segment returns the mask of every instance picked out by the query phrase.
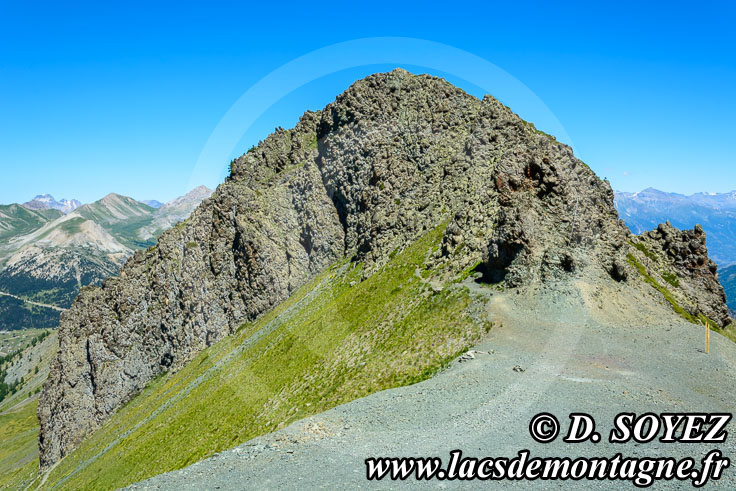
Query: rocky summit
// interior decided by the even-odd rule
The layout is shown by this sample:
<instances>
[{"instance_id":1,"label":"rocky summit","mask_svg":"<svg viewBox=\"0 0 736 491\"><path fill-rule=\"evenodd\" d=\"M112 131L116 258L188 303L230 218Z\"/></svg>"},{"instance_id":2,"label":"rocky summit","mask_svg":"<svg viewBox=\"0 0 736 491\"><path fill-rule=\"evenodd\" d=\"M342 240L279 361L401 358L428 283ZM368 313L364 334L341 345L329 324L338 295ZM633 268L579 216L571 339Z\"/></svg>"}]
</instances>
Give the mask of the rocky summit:
<instances>
[{"instance_id":1,"label":"rocky summit","mask_svg":"<svg viewBox=\"0 0 736 491\"><path fill-rule=\"evenodd\" d=\"M23 204L24 207L35 210L42 210L55 209L67 214L82 206L82 203L75 199L68 200L63 198L59 201L55 200L54 197L48 194L34 196L34 199Z\"/></svg>"},{"instance_id":2,"label":"rocky summit","mask_svg":"<svg viewBox=\"0 0 736 491\"><path fill-rule=\"evenodd\" d=\"M69 453L158 375L184 367L197 353L278 305L311 279L338 261L361 263L363 281L377 273L392 257L429 232L443 226L441 241L428 260L448 279L468 270L479 273L479 281L521 291L585 279L589 283L614 287L633 297L650 295L663 314L723 327L729 320L715 266L708 259L703 229L681 232L667 225L641 236L633 236L616 214L611 187L574 155L571 149L523 120L490 95L479 100L441 79L397 70L358 81L322 111L305 113L293 130L278 130L231 164L231 176L182 223L162 234L155 246L135 253L116 277L107 279L100 287L84 287L69 311L63 314L58 335L59 349L39 401L41 466L47 468Z\"/></svg>"}]
</instances>

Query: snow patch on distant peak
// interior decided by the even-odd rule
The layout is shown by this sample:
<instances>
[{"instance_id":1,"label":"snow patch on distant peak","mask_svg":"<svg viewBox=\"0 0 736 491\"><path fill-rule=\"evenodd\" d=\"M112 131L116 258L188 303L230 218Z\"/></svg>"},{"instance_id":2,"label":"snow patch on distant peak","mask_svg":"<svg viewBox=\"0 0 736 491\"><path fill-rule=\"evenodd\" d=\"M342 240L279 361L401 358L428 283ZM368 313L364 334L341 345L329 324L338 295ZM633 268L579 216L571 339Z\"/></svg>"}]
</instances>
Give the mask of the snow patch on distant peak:
<instances>
[{"instance_id":1,"label":"snow patch on distant peak","mask_svg":"<svg viewBox=\"0 0 736 491\"><path fill-rule=\"evenodd\" d=\"M30 201L23 204L24 207L37 210L42 209L55 209L61 211L66 215L82 205L82 203L75 199L67 200L69 199L62 199L58 201L50 194L43 194L36 196Z\"/></svg>"}]
</instances>

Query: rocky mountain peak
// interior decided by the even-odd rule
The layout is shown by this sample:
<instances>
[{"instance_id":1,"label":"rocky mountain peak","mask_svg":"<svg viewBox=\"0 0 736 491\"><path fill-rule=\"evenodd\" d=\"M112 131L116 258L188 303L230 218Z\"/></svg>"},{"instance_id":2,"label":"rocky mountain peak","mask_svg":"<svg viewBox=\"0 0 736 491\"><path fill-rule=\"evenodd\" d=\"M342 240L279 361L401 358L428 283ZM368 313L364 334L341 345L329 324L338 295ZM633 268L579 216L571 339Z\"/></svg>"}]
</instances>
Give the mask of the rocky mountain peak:
<instances>
[{"instance_id":1,"label":"rocky mountain peak","mask_svg":"<svg viewBox=\"0 0 736 491\"><path fill-rule=\"evenodd\" d=\"M144 200L141 202L155 209L158 209L165 204L157 200Z\"/></svg>"},{"instance_id":2,"label":"rocky mountain peak","mask_svg":"<svg viewBox=\"0 0 736 491\"><path fill-rule=\"evenodd\" d=\"M195 203L197 204L211 195L213 191L205 186L198 186L182 196L163 204L162 207L174 208L176 207L185 206L190 203Z\"/></svg>"},{"instance_id":3,"label":"rocky mountain peak","mask_svg":"<svg viewBox=\"0 0 736 491\"><path fill-rule=\"evenodd\" d=\"M184 195L187 196L207 196L211 195L213 191L207 187L203 185L201 185L196 187Z\"/></svg>"},{"instance_id":4,"label":"rocky mountain peak","mask_svg":"<svg viewBox=\"0 0 736 491\"><path fill-rule=\"evenodd\" d=\"M145 205L145 204L134 199L123 195L118 194L113 192L114 193L109 193L95 203L104 205L110 207L117 206L123 204L130 205L128 204L139 205Z\"/></svg>"},{"instance_id":5,"label":"rocky mountain peak","mask_svg":"<svg viewBox=\"0 0 736 491\"><path fill-rule=\"evenodd\" d=\"M70 200L64 199L56 201L52 195L48 194L34 196L34 199L23 204L24 207L37 210L48 209L55 209L67 214L82 206L82 203L75 199Z\"/></svg>"},{"instance_id":6,"label":"rocky mountain peak","mask_svg":"<svg viewBox=\"0 0 736 491\"><path fill-rule=\"evenodd\" d=\"M162 234L155 248L137 252L116 277L106 280L101 287L84 289L62 320L59 332L60 349L39 402L41 463L45 468L64 456L160 373L181 368L198 352L279 304L320 272L341 259L361 263L365 278L381 268L393 254L440 226L444 232L441 244L427 260L448 281L475 267L485 281L517 289L577 280L620 288L647 288L629 257L635 251L629 231L617 217L610 186L573 155L572 150L534 127L490 95L480 100L439 78L396 70L357 81L322 111L305 113L293 129L279 129L231 164L231 176L180 225ZM698 299L684 294L696 311L704 309Z\"/></svg>"}]
</instances>

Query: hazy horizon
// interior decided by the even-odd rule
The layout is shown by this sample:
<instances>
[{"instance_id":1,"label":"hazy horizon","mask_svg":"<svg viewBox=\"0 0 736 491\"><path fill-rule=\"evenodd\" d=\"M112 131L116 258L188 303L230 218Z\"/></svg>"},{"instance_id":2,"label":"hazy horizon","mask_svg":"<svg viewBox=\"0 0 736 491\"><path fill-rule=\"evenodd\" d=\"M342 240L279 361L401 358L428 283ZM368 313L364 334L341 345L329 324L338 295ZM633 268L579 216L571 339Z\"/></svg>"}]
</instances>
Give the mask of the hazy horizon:
<instances>
[{"instance_id":1,"label":"hazy horizon","mask_svg":"<svg viewBox=\"0 0 736 491\"><path fill-rule=\"evenodd\" d=\"M180 194L165 200L158 197L151 197L141 198L134 196L127 195L113 191L106 192L97 198L90 201L83 201L73 196L57 196L51 193L40 192L29 198L21 201L13 202L8 202L0 201L0 205L21 204L31 201L37 197L45 195L49 195L57 201L78 199L82 204L92 203L99 200L112 193L118 194L132 198L140 202L149 201L157 201L164 204L170 201L186 194L197 187L190 189ZM653 189L668 194L673 194L682 195L688 197L699 194L722 195L736 193L736 187L729 191L716 193L709 191L697 191L692 193L686 194L665 190L652 186L635 191L614 189L614 193L629 193L633 194L642 192L648 189Z\"/></svg>"}]
</instances>

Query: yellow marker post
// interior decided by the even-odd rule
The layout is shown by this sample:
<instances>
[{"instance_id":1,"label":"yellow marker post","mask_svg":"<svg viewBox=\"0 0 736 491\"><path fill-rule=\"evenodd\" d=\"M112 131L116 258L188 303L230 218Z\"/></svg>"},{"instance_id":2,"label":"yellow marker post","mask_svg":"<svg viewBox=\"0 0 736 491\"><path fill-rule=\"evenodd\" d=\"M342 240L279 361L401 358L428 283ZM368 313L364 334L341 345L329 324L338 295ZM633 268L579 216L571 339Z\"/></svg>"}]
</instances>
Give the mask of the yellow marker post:
<instances>
[{"instance_id":1,"label":"yellow marker post","mask_svg":"<svg viewBox=\"0 0 736 491\"><path fill-rule=\"evenodd\" d=\"M709 326L707 322L706 324L707 330L707 353L710 354L710 331L711 331Z\"/></svg>"},{"instance_id":2,"label":"yellow marker post","mask_svg":"<svg viewBox=\"0 0 736 491\"><path fill-rule=\"evenodd\" d=\"M710 353L710 330L709 325L707 321L703 322L703 323L705 327L705 353L708 354Z\"/></svg>"}]
</instances>

